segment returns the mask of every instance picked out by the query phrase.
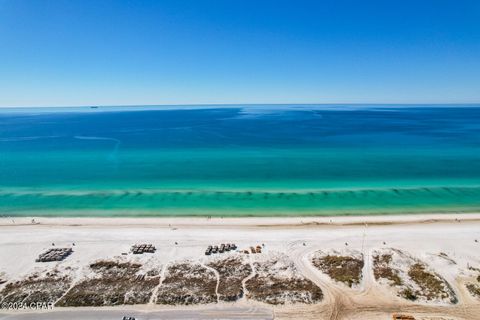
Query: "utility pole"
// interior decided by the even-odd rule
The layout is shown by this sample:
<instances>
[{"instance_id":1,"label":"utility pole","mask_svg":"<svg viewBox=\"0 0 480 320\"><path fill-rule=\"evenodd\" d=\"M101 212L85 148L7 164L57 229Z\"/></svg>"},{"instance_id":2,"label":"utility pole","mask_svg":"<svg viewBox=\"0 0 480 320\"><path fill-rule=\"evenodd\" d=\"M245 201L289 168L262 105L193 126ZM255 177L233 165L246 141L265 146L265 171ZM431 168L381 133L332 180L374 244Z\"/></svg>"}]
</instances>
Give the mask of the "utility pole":
<instances>
[{"instance_id":1,"label":"utility pole","mask_svg":"<svg viewBox=\"0 0 480 320\"><path fill-rule=\"evenodd\" d=\"M362 246L361 251L363 256L365 256L364 251L365 240L366 236L366 232L368 225L365 221L364 226L365 226L363 234L362 242Z\"/></svg>"}]
</instances>

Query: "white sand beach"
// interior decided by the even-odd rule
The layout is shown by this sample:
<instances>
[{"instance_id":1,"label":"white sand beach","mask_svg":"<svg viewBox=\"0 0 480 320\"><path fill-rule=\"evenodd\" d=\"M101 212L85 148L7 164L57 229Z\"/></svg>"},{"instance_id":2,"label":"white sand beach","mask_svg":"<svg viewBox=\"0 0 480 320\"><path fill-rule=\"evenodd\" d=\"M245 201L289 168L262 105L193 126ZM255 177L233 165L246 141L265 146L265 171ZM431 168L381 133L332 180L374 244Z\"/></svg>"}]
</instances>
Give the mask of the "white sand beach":
<instances>
[{"instance_id":1,"label":"white sand beach","mask_svg":"<svg viewBox=\"0 0 480 320\"><path fill-rule=\"evenodd\" d=\"M419 319L480 319L480 297L476 297L466 289L466 284L475 280L480 263L480 214L427 215L296 218L39 218L0 218L0 277L6 282L0 285L0 291L9 283L23 279L34 273L41 274L49 270L56 269L70 274L72 281L70 288L86 277L92 276L87 266L96 261L110 259L137 263L162 270L160 277L165 277L165 267L177 261L195 261L204 265L222 256L245 256L251 265L280 255L291 261L293 270L319 287L323 293L323 300L313 303L287 303L280 305L272 305L254 299L251 292L234 302L218 301L214 303L172 306L154 303L153 297L147 304L110 307L56 307L52 310L0 310L0 319L49 319L80 318L81 310L96 319L118 319L120 314L134 314L139 319L183 319L197 311L200 318L322 319L390 319L394 312L408 313ZM433 273L447 282L456 301L451 303L437 299L410 301L399 296L395 288L376 278L373 271L373 255L380 250L398 250L415 261L421 262ZM311 255L318 251L363 254L364 262L360 284L351 288L332 279L311 264ZM234 252L205 256L206 246L234 242L240 250L260 245L263 253L247 254ZM35 263L39 254L52 247L72 247L74 253L61 262ZM152 254L134 255L129 252L132 245L139 243L152 243L158 250Z\"/></svg>"}]
</instances>

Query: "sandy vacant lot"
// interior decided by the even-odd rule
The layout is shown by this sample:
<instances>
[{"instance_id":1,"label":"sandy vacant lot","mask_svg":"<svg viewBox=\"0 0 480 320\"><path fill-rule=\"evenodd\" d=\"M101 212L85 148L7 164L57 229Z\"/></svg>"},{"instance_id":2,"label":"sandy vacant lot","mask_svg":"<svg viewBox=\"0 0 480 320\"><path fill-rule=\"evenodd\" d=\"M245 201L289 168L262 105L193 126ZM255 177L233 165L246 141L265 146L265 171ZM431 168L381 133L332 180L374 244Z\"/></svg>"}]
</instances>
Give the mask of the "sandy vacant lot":
<instances>
[{"instance_id":1,"label":"sandy vacant lot","mask_svg":"<svg viewBox=\"0 0 480 320\"><path fill-rule=\"evenodd\" d=\"M464 215L431 215L376 217L200 219L178 218L139 219L42 218L0 219L0 301L14 301L20 299L33 302L46 291L57 306L52 310L0 310L0 319L75 319L83 313L83 319L118 319L123 314L134 315L139 319L186 319L197 313L199 318L300 319L391 319L392 313L398 312L413 315L418 319L480 319L480 298L468 289L480 285L480 223L480 214ZM34 262L39 254L52 247L72 247L74 252L62 262ZM239 249L205 256L205 249L223 243L235 243ZM131 246L138 243L151 243L157 248L157 252L138 255L130 253ZM76 308L79 299L85 299L85 291L97 294L91 302L101 306ZM242 251L260 247L262 253L246 254Z\"/></svg>"}]
</instances>

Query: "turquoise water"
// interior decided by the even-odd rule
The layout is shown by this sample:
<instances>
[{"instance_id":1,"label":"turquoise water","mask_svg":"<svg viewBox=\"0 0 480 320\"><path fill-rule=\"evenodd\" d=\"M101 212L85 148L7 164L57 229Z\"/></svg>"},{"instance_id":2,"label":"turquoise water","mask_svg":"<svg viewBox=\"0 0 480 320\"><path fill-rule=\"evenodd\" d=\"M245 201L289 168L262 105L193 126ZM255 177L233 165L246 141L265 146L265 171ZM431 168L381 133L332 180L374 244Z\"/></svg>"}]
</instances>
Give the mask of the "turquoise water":
<instances>
[{"instance_id":1,"label":"turquoise water","mask_svg":"<svg viewBox=\"0 0 480 320\"><path fill-rule=\"evenodd\" d=\"M321 106L256 106L171 107L166 109L145 107L139 108L12 109L0 111L0 214L4 216L37 215L102 215L109 216L142 215L154 216L169 215L320 215L417 213L426 212L472 212L480 209L480 108L476 106Z\"/></svg>"}]
</instances>

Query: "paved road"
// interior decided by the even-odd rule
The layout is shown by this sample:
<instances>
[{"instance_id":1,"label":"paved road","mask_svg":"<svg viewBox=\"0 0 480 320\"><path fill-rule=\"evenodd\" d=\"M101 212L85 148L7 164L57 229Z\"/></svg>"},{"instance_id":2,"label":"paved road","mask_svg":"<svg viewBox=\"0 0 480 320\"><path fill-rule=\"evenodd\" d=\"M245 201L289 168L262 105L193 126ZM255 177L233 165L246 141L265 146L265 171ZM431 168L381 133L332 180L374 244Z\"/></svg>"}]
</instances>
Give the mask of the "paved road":
<instances>
[{"instance_id":1,"label":"paved road","mask_svg":"<svg viewBox=\"0 0 480 320\"><path fill-rule=\"evenodd\" d=\"M207 309L175 310L155 311L151 312L116 310L103 310L93 311L89 310L57 311L34 313L0 314L0 320L120 320L125 316L132 316L139 320L181 320L192 319L209 320L216 319L221 320L232 319L273 320L273 315L271 310L252 307L228 307L224 308L211 308Z\"/></svg>"}]
</instances>

